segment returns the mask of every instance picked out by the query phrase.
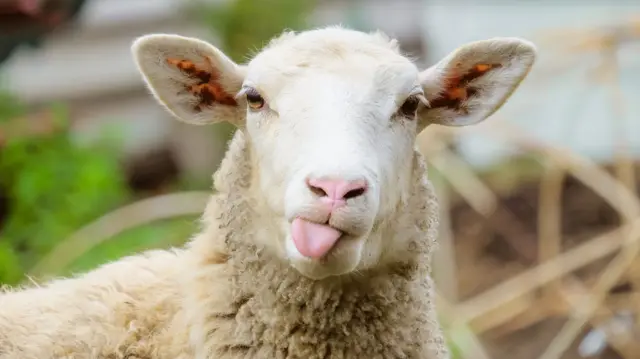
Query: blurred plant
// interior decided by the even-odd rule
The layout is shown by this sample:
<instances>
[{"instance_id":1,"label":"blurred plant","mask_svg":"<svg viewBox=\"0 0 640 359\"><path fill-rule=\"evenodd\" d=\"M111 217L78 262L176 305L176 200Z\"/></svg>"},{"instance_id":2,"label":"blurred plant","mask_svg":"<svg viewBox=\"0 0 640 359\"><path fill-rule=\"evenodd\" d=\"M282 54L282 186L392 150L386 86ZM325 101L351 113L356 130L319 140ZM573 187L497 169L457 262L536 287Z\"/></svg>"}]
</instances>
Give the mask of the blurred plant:
<instances>
[{"instance_id":1,"label":"blurred plant","mask_svg":"<svg viewBox=\"0 0 640 359\"><path fill-rule=\"evenodd\" d=\"M26 117L26 111L13 96L0 93L0 189L6 199L5 217L0 228L0 283L13 284L19 282L29 267L77 228L128 199L128 192L113 142L106 138L89 147L81 147L74 143L69 135L68 116L63 106L53 106L35 121ZM36 131L25 129L33 123L37 125Z\"/></svg>"}]
</instances>

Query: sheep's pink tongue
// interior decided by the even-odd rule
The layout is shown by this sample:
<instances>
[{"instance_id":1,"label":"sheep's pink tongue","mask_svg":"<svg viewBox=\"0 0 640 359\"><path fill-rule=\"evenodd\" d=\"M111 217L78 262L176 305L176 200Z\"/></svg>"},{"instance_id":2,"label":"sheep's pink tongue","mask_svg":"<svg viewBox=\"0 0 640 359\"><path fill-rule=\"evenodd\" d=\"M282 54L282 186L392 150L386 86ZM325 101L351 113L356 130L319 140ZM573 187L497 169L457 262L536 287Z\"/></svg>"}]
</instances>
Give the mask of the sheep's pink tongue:
<instances>
[{"instance_id":1,"label":"sheep's pink tongue","mask_svg":"<svg viewBox=\"0 0 640 359\"><path fill-rule=\"evenodd\" d=\"M341 235L341 232L327 225L318 224L297 218L292 222L292 236L295 246L302 255L312 258L320 258L327 254L337 241Z\"/></svg>"}]
</instances>

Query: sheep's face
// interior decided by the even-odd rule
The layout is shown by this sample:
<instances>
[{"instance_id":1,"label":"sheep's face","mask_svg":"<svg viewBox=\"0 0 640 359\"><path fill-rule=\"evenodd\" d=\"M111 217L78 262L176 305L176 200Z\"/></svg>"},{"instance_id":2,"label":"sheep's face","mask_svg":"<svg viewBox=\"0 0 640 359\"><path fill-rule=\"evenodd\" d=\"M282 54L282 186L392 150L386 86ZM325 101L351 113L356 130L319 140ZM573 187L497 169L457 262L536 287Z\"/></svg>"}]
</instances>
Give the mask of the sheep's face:
<instances>
[{"instance_id":1,"label":"sheep's face","mask_svg":"<svg viewBox=\"0 0 640 359\"><path fill-rule=\"evenodd\" d=\"M499 108L526 75L534 60L534 48L526 41L515 39L495 39L466 45L422 73L411 61L399 53L396 43L379 34L369 34L337 28L328 28L297 34L286 34L272 42L246 65L237 65L217 49L202 41L173 35L148 35L137 40L133 47L140 70L156 98L180 120L201 125L227 119L242 129L249 138L254 169L254 188L279 234L276 241L266 243L305 276L316 279L367 269L381 264L381 258L399 248L394 238L380 238L376 224L402 210L410 197L413 180L412 161L416 135L429 124L461 126L479 122Z\"/></svg>"}]
</instances>

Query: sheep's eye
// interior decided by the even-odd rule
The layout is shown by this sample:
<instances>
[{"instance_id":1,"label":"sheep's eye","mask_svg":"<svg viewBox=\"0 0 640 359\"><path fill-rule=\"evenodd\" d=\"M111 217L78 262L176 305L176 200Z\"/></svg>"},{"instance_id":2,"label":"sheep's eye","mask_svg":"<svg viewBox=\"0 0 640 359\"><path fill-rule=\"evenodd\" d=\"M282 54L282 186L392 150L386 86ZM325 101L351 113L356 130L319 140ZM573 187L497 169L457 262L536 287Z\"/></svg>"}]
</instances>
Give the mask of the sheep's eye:
<instances>
[{"instance_id":1,"label":"sheep's eye","mask_svg":"<svg viewBox=\"0 0 640 359\"><path fill-rule=\"evenodd\" d=\"M246 97L248 104L249 107L255 110L259 110L260 109L265 105L265 101L263 97L254 89L248 89L246 92Z\"/></svg>"},{"instance_id":2,"label":"sheep's eye","mask_svg":"<svg viewBox=\"0 0 640 359\"><path fill-rule=\"evenodd\" d=\"M398 111L404 116L412 119L415 118L418 107L420 103L419 97L415 96L410 96L403 104Z\"/></svg>"}]
</instances>

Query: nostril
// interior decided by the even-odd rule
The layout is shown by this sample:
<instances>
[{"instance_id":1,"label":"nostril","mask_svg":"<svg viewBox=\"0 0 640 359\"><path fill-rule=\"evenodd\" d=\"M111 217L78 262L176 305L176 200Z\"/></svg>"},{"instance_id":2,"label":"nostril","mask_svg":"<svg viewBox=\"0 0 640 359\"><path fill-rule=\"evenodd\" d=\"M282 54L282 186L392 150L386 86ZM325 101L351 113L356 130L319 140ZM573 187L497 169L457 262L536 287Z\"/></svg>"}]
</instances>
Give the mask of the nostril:
<instances>
[{"instance_id":1,"label":"nostril","mask_svg":"<svg viewBox=\"0 0 640 359\"><path fill-rule=\"evenodd\" d=\"M326 197L330 196L328 189L331 190L331 187L326 185L328 184L324 181L311 178L313 179L308 179L306 180L306 184L309 190L314 194L320 197Z\"/></svg>"},{"instance_id":2,"label":"nostril","mask_svg":"<svg viewBox=\"0 0 640 359\"><path fill-rule=\"evenodd\" d=\"M362 195L365 193L366 189L365 187L361 187L363 188L354 189L347 192L343 197L345 200L361 196Z\"/></svg>"},{"instance_id":3,"label":"nostril","mask_svg":"<svg viewBox=\"0 0 640 359\"><path fill-rule=\"evenodd\" d=\"M344 200L352 199L361 196L365 194L367 190L367 183L363 180L356 180L354 181L343 182L337 191L337 196Z\"/></svg>"},{"instance_id":4,"label":"nostril","mask_svg":"<svg viewBox=\"0 0 640 359\"><path fill-rule=\"evenodd\" d=\"M312 185L308 183L308 187L312 193L313 193L318 196L323 197L329 196L328 195L325 190L319 187L315 186Z\"/></svg>"}]
</instances>

